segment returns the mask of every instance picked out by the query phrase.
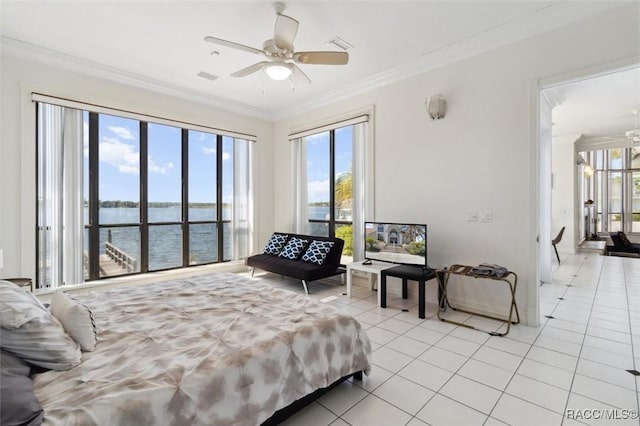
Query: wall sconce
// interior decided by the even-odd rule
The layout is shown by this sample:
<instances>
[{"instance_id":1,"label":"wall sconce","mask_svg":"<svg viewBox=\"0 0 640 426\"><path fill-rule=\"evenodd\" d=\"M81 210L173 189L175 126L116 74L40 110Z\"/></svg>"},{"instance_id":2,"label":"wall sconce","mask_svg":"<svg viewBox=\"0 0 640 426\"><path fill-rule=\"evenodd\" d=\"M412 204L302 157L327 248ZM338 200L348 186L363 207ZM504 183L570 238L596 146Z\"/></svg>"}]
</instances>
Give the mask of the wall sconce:
<instances>
[{"instance_id":1,"label":"wall sconce","mask_svg":"<svg viewBox=\"0 0 640 426\"><path fill-rule=\"evenodd\" d=\"M441 119L445 116L447 108L447 103L442 93L437 94L433 95L425 101L425 107L428 114L432 120Z\"/></svg>"},{"instance_id":2,"label":"wall sconce","mask_svg":"<svg viewBox=\"0 0 640 426\"><path fill-rule=\"evenodd\" d=\"M584 168L583 172L585 176L589 177L593 175L594 171L591 165L587 163L583 156L579 153L577 158L576 165L579 166L584 166Z\"/></svg>"},{"instance_id":3,"label":"wall sconce","mask_svg":"<svg viewBox=\"0 0 640 426\"><path fill-rule=\"evenodd\" d=\"M594 172L593 168L589 165L588 164L584 166L584 175L588 177L590 177L592 176Z\"/></svg>"}]
</instances>

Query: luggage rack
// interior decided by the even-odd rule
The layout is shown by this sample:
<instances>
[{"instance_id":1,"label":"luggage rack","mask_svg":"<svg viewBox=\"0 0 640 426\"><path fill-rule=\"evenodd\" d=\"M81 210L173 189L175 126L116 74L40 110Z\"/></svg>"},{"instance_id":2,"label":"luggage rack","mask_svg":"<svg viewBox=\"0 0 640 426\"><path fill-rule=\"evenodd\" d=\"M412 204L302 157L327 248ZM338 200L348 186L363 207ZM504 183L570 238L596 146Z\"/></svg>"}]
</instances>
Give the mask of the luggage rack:
<instances>
[{"instance_id":1,"label":"luggage rack","mask_svg":"<svg viewBox=\"0 0 640 426\"><path fill-rule=\"evenodd\" d=\"M501 276L476 274L472 272L473 267L465 265L455 264L447 268L438 270L436 274L440 282L442 291L440 299L440 308L437 313L438 318L442 321L485 332L493 336L504 336L508 334L511 324L520 324L520 319L515 297L517 282L517 276L513 271L508 271L506 275ZM448 300L447 291L447 286L451 275L456 275L504 282L508 284L511 295L511 301L507 320L500 318L476 312L468 311L452 306ZM488 331L482 330L472 325L450 320L442 317L440 313L448 307L453 310L505 322L507 326L505 333L499 333L496 331ZM516 321L513 321L513 315L515 311Z\"/></svg>"}]
</instances>

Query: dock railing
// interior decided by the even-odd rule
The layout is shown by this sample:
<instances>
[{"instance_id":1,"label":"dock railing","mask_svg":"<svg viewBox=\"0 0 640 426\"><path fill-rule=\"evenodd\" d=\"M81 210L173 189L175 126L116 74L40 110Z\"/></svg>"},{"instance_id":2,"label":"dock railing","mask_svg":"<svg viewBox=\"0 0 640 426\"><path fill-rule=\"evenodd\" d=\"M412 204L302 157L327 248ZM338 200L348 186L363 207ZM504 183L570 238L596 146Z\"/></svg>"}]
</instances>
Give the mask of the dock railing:
<instances>
[{"instance_id":1,"label":"dock railing","mask_svg":"<svg viewBox=\"0 0 640 426\"><path fill-rule=\"evenodd\" d=\"M116 246L112 242L112 233L110 228L107 233L107 242L105 242L105 251L106 255L129 273L137 271L137 259L131 256Z\"/></svg>"},{"instance_id":2,"label":"dock railing","mask_svg":"<svg viewBox=\"0 0 640 426\"><path fill-rule=\"evenodd\" d=\"M107 256L113 260L124 269L126 269L128 273L135 272L137 269L137 259L129 255L125 252L111 243L111 241L107 241L105 244L105 249Z\"/></svg>"}]
</instances>

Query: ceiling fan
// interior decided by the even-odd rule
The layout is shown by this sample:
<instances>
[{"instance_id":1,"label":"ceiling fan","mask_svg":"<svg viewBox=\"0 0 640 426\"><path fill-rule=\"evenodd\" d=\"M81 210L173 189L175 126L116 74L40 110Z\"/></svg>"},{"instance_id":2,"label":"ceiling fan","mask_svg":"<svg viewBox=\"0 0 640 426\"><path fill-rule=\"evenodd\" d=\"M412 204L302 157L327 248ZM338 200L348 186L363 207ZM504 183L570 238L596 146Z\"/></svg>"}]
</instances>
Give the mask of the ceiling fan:
<instances>
[{"instance_id":1,"label":"ceiling fan","mask_svg":"<svg viewBox=\"0 0 640 426\"><path fill-rule=\"evenodd\" d=\"M639 143L640 143L640 128L638 124L638 116L640 115L640 111L635 110L631 112L635 115L635 128L628 130L625 134L626 138L627 138L632 141L632 143L634 146Z\"/></svg>"},{"instance_id":2,"label":"ceiling fan","mask_svg":"<svg viewBox=\"0 0 640 426\"><path fill-rule=\"evenodd\" d=\"M640 115L640 111L633 109L632 113L635 117L635 128L629 130L622 134L606 136L583 137L582 140L586 142L591 146L612 146L612 144L617 147L636 147L640 146L640 128L638 119Z\"/></svg>"},{"instance_id":3,"label":"ceiling fan","mask_svg":"<svg viewBox=\"0 0 640 426\"><path fill-rule=\"evenodd\" d=\"M261 49L210 36L204 37L205 41L255 54L260 54L265 56L267 60L256 63L231 74L232 77L244 77L262 69L273 80L284 80L288 78L295 83L310 83L311 79L295 64L344 65L348 63L348 52L322 51L307 51L295 52L293 44L300 23L296 20L283 14L284 4L275 2L276 19L273 38L265 41Z\"/></svg>"}]
</instances>

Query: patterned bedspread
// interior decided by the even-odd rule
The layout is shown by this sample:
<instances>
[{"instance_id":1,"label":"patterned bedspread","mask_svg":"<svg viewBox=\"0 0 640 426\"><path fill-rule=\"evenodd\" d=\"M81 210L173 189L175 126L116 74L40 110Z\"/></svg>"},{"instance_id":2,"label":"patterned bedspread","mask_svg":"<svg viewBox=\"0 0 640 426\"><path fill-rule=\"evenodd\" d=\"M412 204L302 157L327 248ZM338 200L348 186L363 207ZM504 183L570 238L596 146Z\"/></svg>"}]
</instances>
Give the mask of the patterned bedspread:
<instances>
[{"instance_id":1,"label":"patterned bedspread","mask_svg":"<svg viewBox=\"0 0 640 426\"><path fill-rule=\"evenodd\" d=\"M367 335L356 320L332 307L297 294L231 274L214 274L154 284L74 295L93 311L98 334L98 343L95 352L84 352L79 366L67 371L50 371L34 376L35 393L45 410L45 425L257 425L270 417L274 412L316 389L325 387L342 377L358 371L369 372L371 348Z\"/></svg>"}]
</instances>

